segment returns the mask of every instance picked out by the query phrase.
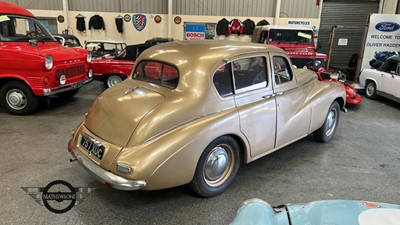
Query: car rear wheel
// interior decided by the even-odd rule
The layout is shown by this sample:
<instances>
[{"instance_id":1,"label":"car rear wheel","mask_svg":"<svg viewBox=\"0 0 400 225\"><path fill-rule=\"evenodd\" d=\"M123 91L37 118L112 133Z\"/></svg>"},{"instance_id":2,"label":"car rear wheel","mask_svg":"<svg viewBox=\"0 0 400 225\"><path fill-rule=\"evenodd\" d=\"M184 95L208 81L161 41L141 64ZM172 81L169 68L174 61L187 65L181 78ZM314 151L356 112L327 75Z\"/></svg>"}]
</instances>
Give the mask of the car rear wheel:
<instances>
[{"instance_id":1,"label":"car rear wheel","mask_svg":"<svg viewBox=\"0 0 400 225\"><path fill-rule=\"evenodd\" d=\"M112 74L114 75L111 75L107 76L107 77L104 81L104 85L106 89L111 87L123 81L124 79L125 78L120 75Z\"/></svg>"},{"instance_id":2,"label":"car rear wheel","mask_svg":"<svg viewBox=\"0 0 400 225\"><path fill-rule=\"evenodd\" d=\"M215 196L225 191L233 181L237 174L240 166L240 160L239 146L236 140L228 136L224 136L215 140L209 144L202 154L198 162L193 180L190 184L191 189L202 197L210 197Z\"/></svg>"},{"instance_id":3,"label":"car rear wheel","mask_svg":"<svg viewBox=\"0 0 400 225\"><path fill-rule=\"evenodd\" d=\"M328 111L324 124L317 130L313 133L316 140L316 141L324 143L325 142L329 142L333 137L336 131L338 122L339 122L340 108L338 102L334 101L331 105Z\"/></svg>"},{"instance_id":4,"label":"car rear wheel","mask_svg":"<svg viewBox=\"0 0 400 225\"><path fill-rule=\"evenodd\" d=\"M0 100L1 104L5 110L12 114L19 115L27 115L33 113L38 108L39 104L39 99L26 84L20 81L12 81L7 83L1 88L0 93Z\"/></svg>"},{"instance_id":5,"label":"car rear wheel","mask_svg":"<svg viewBox=\"0 0 400 225\"><path fill-rule=\"evenodd\" d=\"M365 93L366 97L372 99L376 99L377 97L376 90L376 86L375 82L371 81L367 81L366 87L365 89Z\"/></svg>"}]
</instances>

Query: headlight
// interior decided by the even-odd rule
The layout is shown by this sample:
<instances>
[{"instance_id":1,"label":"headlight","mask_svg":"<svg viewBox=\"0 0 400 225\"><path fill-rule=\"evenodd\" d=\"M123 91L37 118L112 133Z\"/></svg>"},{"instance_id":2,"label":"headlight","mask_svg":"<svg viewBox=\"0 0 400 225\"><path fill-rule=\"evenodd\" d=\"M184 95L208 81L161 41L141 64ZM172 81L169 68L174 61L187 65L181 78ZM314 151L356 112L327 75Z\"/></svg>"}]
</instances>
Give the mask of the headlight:
<instances>
[{"instance_id":1,"label":"headlight","mask_svg":"<svg viewBox=\"0 0 400 225\"><path fill-rule=\"evenodd\" d=\"M91 62L92 58L92 53L90 52L88 52L87 57L87 62Z\"/></svg>"},{"instance_id":2,"label":"headlight","mask_svg":"<svg viewBox=\"0 0 400 225\"><path fill-rule=\"evenodd\" d=\"M314 63L314 67L317 68L321 66L322 64L323 63L319 60L315 60Z\"/></svg>"},{"instance_id":3,"label":"headlight","mask_svg":"<svg viewBox=\"0 0 400 225\"><path fill-rule=\"evenodd\" d=\"M51 55L47 55L49 56L46 56L45 61L45 68L48 70L52 69L53 65L53 57Z\"/></svg>"}]
</instances>

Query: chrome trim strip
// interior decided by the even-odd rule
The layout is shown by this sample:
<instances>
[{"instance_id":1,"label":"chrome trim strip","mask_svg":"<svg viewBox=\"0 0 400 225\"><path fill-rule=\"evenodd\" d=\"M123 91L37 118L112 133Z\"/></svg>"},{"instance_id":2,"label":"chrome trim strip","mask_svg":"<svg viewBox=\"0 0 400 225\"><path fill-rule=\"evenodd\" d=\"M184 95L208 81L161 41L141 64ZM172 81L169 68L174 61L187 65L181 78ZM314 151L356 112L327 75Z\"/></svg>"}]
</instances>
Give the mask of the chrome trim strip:
<instances>
[{"instance_id":1,"label":"chrome trim strip","mask_svg":"<svg viewBox=\"0 0 400 225\"><path fill-rule=\"evenodd\" d=\"M90 160L87 156L83 154L78 150L77 149L76 156L78 159L79 164L84 168L90 173L94 175L97 179L103 183L112 184L112 188L116 188L114 189L129 191L134 190L138 190L144 188L146 185L146 181L140 180L130 180L119 176L105 170L101 168L96 164Z\"/></svg>"}]
</instances>

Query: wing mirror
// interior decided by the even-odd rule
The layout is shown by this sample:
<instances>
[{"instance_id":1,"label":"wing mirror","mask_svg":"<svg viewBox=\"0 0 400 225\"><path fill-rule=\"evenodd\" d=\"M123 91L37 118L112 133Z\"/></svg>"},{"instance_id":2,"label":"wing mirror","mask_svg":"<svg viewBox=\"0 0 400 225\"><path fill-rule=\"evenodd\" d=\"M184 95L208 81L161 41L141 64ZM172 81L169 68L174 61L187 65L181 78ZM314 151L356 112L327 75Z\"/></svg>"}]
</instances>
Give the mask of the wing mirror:
<instances>
[{"instance_id":1,"label":"wing mirror","mask_svg":"<svg viewBox=\"0 0 400 225\"><path fill-rule=\"evenodd\" d=\"M322 44L319 42L317 42L317 45L316 50L318 50L322 48Z\"/></svg>"},{"instance_id":2,"label":"wing mirror","mask_svg":"<svg viewBox=\"0 0 400 225\"><path fill-rule=\"evenodd\" d=\"M35 39L30 39L29 41L29 45L32 46L37 46L38 45L38 41Z\"/></svg>"}]
</instances>

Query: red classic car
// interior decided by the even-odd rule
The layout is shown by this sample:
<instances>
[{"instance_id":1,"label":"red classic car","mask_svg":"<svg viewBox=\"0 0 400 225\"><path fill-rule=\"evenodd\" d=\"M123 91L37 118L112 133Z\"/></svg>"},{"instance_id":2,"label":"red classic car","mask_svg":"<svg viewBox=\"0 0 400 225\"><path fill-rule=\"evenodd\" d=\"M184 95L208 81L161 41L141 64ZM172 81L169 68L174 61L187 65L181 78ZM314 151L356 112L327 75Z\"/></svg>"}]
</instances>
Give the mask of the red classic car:
<instances>
[{"instance_id":1,"label":"red classic car","mask_svg":"<svg viewBox=\"0 0 400 225\"><path fill-rule=\"evenodd\" d=\"M32 113L39 107L39 98L42 96L58 95L64 97L69 97L75 95L82 86L92 80L92 75L88 65L91 59L91 55L88 50L64 47L50 33L35 17L32 13L17 5L0 1L0 69L0 102L4 110L12 114L24 115Z\"/></svg>"},{"instance_id":2,"label":"red classic car","mask_svg":"<svg viewBox=\"0 0 400 225\"><path fill-rule=\"evenodd\" d=\"M91 68L93 72L93 76L94 80L103 81L106 89L120 82L130 75L136 60L140 53L155 44L138 44L136 45L130 45L125 48L120 54L113 58L103 58L93 59L90 64L90 68Z\"/></svg>"}]
</instances>

